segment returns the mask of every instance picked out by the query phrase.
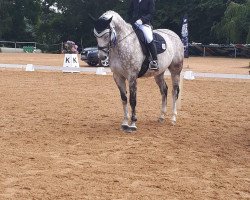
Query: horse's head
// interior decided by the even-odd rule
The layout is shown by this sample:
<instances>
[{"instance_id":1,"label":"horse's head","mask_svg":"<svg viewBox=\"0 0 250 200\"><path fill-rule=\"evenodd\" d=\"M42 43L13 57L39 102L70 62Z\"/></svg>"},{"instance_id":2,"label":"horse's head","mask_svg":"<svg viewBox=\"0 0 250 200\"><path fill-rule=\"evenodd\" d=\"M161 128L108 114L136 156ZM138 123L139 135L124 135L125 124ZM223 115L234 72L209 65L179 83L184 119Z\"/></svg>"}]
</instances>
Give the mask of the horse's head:
<instances>
[{"instance_id":1,"label":"horse's head","mask_svg":"<svg viewBox=\"0 0 250 200\"><path fill-rule=\"evenodd\" d=\"M103 60L107 59L110 49L110 48L116 44L116 32L111 22L113 17L111 16L101 16L100 18L94 21L94 34L97 40L98 46L98 55L101 60Z\"/></svg>"}]
</instances>

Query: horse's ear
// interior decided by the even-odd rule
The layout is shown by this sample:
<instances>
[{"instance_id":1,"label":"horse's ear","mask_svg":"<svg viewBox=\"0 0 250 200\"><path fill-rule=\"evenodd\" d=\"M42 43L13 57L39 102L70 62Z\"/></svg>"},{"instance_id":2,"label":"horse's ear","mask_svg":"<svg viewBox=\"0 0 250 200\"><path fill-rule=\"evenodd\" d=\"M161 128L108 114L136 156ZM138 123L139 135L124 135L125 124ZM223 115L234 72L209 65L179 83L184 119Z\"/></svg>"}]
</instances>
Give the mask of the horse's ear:
<instances>
[{"instance_id":1,"label":"horse's ear","mask_svg":"<svg viewBox=\"0 0 250 200\"><path fill-rule=\"evenodd\" d=\"M91 20L94 24L97 20L98 19L96 19L90 14L88 14L88 16Z\"/></svg>"},{"instance_id":2,"label":"horse's ear","mask_svg":"<svg viewBox=\"0 0 250 200\"><path fill-rule=\"evenodd\" d=\"M113 16L109 19L108 20L108 24L110 24L112 20Z\"/></svg>"}]
</instances>

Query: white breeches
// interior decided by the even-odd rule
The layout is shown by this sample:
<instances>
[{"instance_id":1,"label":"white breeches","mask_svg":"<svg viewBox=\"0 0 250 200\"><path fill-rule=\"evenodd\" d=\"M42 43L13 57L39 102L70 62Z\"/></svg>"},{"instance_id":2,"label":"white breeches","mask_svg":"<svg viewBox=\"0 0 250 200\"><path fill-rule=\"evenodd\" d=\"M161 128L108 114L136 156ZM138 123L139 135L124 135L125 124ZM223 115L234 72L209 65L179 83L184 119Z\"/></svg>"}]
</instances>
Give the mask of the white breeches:
<instances>
[{"instance_id":1,"label":"white breeches","mask_svg":"<svg viewBox=\"0 0 250 200\"><path fill-rule=\"evenodd\" d=\"M142 30L143 33L146 40L148 44L152 42L153 40L153 32L151 26L146 24L140 25L136 24L137 27L141 30Z\"/></svg>"}]
</instances>

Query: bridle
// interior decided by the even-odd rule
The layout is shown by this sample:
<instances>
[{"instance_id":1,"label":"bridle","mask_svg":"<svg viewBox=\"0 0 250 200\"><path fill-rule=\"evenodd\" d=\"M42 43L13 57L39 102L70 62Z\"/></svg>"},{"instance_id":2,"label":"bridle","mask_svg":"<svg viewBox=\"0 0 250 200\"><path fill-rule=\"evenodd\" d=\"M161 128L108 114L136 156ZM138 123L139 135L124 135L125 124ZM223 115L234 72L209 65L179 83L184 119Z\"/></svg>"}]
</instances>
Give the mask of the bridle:
<instances>
[{"instance_id":1,"label":"bridle","mask_svg":"<svg viewBox=\"0 0 250 200\"><path fill-rule=\"evenodd\" d=\"M95 28L94 31L94 35L96 38L100 38L107 34L109 34L110 41L104 46L100 46L99 43L97 46L99 51L103 51L104 53L109 54L110 50L112 46L112 39L111 37L112 33L112 29L110 28L108 28L106 29L100 33L97 32Z\"/></svg>"},{"instance_id":2,"label":"bridle","mask_svg":"<svg viewBox=\"0 0 250 200\"><path fill-rule=\"evenodd\" d=\"M110 27L106 29L100 33L97 32L95 28L94 31L94 35L96 38L100 38L104 36L105 34L109 33L109 36L110 40L105 46L101 46L98 44L97 46L99 51L101 51L107 54L109 54L111 48L116 46L116 45L124 40L133 33L135 33L134 29L133 31L132 31L127 35L123 38L121 40L117 41L117 35L115 30L113 26L112 28L110 25Z\"/></svg>"}]
</instances>

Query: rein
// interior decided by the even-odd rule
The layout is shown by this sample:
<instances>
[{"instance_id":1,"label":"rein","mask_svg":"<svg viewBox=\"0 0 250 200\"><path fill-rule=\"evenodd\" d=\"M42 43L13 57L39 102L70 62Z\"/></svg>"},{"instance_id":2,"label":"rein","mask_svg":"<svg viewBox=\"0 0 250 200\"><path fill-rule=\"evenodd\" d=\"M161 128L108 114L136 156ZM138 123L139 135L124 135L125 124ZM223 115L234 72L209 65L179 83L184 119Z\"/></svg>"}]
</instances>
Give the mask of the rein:
<instances>
[{"instance_id":1,"label":"rein","mask_svg":"<svg viewBox=\"0 0 250 200\"><path fill-rule=\"evenodd\" d=\"M129 36L134 33L136 32L134 30L132 31L127 35L123 38L117 42L117 44L121 42L127 38Z\"/></svg>"}]
</instances>

